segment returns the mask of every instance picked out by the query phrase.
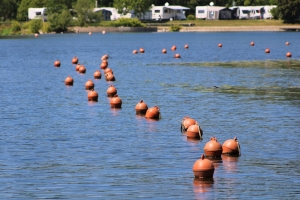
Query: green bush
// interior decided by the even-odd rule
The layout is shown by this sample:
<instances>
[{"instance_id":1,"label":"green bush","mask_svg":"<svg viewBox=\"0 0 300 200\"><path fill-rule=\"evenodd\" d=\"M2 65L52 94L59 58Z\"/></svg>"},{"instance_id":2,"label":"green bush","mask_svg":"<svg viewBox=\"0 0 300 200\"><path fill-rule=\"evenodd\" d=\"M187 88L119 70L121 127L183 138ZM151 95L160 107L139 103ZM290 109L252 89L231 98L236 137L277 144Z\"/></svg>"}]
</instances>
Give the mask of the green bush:
<instances>
[{"instance_id":1,"label":"green bush","mask_svg":"<svg viewBox=\"0 0 300 200\"><path fill-rule=\"evenodd\" d=\"M112 26L118 27L122 26L127 27L145 27L146 25L141 22L141 21L136 18L119 18L119 19L111 23Z\"/></svg>"},{"instance_id":2,"label":"green bush","mask_svg":"<svg viewBox=\"0 0 300 200\"><path fill-rule=\"evenodd\" d=\"M280 14L277 7L273 8L270 10L270 12L272 15L273 19L277 19L281 18L280 15Z\"/></svg>"},{"instance_id":3,"label":"green bush","mask_svg":"<svg viewBox=\"0 0 300 200\"><path fill-rule=\"evenodd\" d=\"M13 31L12 32L12 28L6 28L2 29L2 31L0 33L0 35L5 36L7 36L12 35Z\"/></svg>"},{"instance_id":4,"label":"green bush","mask_svg":"<svg viewBox=\"0 0 300 200\"><path fill-rule=\"evenodd\" d=\"M187 20L195 20L195 15L190 14L190 15L187 16Z\"/></svg>"},{"instance_id":5,"label":"green bush","mask_svg":"<svg viewBox=\"0 0 300 200\"><path fill-rule=\"evenodd\" d=\"M43 24L42 20L38 19L33 19L35 20L31 20L30 23L29 28L32 33L39 33L39 30L42 28Z\"/></svg>"},{"instance_id":6,"label":"green bush","mask_svg":"<svg viewBox=\"0 0 300 200\"><path fill-rule=\"evenodd\" d=\"M170 27L170 31L173 32L177 32L182 28L180 26L176 24L172 24Z\"/></svg>"},{"instance_id":7,"label":"green bush","mask_svg":"<svg viewBox=\"0 0 300 200\"><path fill-rule=\"evenodd\" d=\"M15 33L20 31L21 30L21 26L19 22L17 21L12 21L12 31L15 32Z\"/></svg>"},{"instance_id":8,"label":"green bush","mask_svg":"<svg viewBox=\"0 0 300 200\"><path fill-rule=\"evenodd\" d=\"M48 15L48 27L46 32L50 31L61 32L67 31L68 26L70 26L72 19L72 17L69 11L68 10L64 10L60 13L55 13Z\"/></svg>"}]
</instances>

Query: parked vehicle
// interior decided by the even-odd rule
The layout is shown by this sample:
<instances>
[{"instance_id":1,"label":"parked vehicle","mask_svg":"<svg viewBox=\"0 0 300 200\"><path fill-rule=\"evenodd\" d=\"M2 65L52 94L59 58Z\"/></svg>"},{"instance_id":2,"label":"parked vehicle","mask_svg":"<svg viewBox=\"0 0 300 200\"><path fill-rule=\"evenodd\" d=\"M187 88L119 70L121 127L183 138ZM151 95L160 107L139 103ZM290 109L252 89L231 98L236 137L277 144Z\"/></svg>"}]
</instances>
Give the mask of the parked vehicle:
<instances>
[{"instance_id":1,"label":"parked vehicle","mask_svg":"<svg viewBox=\"0 0 300 200\"><path fill-rule=\"evenodd\" d=\"M236 17L239 19L249 19L250 17L250 12L251 8L249 7L244 6L240 6L237 8L237 12Z\"/></svg>"},{"instance_id":2,"label":"parked vehicle","mask_svg":"<svg viewBox=\"0 0 300 200\"><path fill-rule=\"evenodd\" d=\"M186 18L185 14L185 10L189 10L190 8L177 5L168 5L167 3L163 6L152 6L151 11L152 9L152 19L155 20L174 20L172 19L179 20L185 20Z\"/></svg>"},{"instance_id":3,"label":"parked vehicle","mask_svg":"<svg viewBox=\"0 0 300 200\"><path fill-rule=\"evenodd\" d=\"M275 5L266 5L268 6L264 6L264 13L262 13L262 18L265 19L272 19L273 17L270 11L271 11L271 9L278 7Z\"/></svg>"},{"instance_id":4,"label":"parked vehicle","mask_svg":"<svg viewBox=\"0 0 300 200\"><path fill-rule=\"evenodd\" d=\"M196 12L195 15L196 19L219 19L219 14L220 10L225 9L225 7L211 6L197 6L195 12Z\"/></svg>"}]
</instances>

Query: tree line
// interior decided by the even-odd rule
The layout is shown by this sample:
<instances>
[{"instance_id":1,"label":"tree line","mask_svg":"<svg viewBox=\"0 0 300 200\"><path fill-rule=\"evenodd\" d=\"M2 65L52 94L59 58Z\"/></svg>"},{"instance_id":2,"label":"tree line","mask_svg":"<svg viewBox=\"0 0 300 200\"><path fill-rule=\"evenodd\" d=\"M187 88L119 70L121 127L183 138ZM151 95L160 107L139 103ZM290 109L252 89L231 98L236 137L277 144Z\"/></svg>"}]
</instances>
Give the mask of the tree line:
<instances>
[{"instance_id":1,"label":"tree line","mask_svg":"<svg viewBox=\"0 0 300 200\"><path fill-rule=\"evenodd\" d=\"M300 18L300 0L0 0L0 21L12 20L25 21L28 19L28 8L35 8L48 7L50 15L66 15L71 9L75 10L80 19L84 20L89 16L94 14L89 12L91 8L95 8L96 4L100 7L115 7L121 12L127 12L133 10L137 16L146 11L153 5L159 6L163 5L167 2L171 5L179 5L188 7L191 9L188 14L194 14L196 6L200 6L209 5L210 2L213 2L215 6L223 6L227 7L234 6L245 6L268 5L277 5L278 16L286 22L294 22Z\"/></svg>"}]
</instances>

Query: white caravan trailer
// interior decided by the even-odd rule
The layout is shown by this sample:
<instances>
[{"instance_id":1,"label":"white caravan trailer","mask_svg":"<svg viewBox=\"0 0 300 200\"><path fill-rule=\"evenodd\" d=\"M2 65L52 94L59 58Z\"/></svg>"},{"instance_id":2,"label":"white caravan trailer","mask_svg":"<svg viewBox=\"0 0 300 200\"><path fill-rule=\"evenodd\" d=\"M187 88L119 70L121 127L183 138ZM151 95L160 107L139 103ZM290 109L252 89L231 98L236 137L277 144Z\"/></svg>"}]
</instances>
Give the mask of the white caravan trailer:
<instances>
[{"instance_id":1,"label":"white caravan trailer","mask_svg":"<svg viewBox=\"0 0 300 200\"><path fill-rule=\"evenodd\" d=\"M165 6L152 6L151 11L152 9L152 19L155 20L174 20L172 19L179 20L184 20L186 19L185 12L184 10L188 10L191 8L175 5L170 5L166 4Z\"/></svg>"},{"instance_id":2,"label":"white caravan trailer","mask_svg":"<svg viewBox=\"0 0 300 200\"><path fill-rule=\"evenodd\" d=\"M260 19L261 17L261 9L264 7L262 6L252 6L254 7L250 7L250 19Z\"/></svg>"},{"instance_id":3,"label":"white caravan trailer","mask_svg":"<svg viewBox=\"0 0 300 200\"><path fill-rule=\"evenodd\" d=\"M237 11L236 15L238 19L249 19L250 17L250 9L251 11L250 7L243 6L239 6L237 9Z\"/></svg>"},{"instance_id":4,"label":"white caravan trailer","mask_svg":"<svg viewBox=\"0 0 300 200\"><path fill-rule=\"evenodd\" d=\"M110 20L116 20L120 18L133 18L133 13L130 12L125 14L126 15L122 14L119 14L116 8L110 7L102 7L100 8L94 8L93 11L95 12L102 11L105 15L105 17L103 17L107 20L108 19L110 18ZM109 18L108 17L109 15Z\"/></svg>"},{"instance_id":5,"label":"white caravan trailer","mask_svg":"<svg viewBox=\"0 0 300 200\"><path fill-rule=\"evenodd\" d=\"M264 13L262 14L264 19L272 19L273 17L270 11L271 11L271 9L278 7L275 5L271 5L269 6L264 6Z\"/></svg>"},{"instance_id":6,"label":"white caravan trailer","mask_svg":"<svg viewBox=\"0 0 300 200\"><path fill-rule=\"evenodd\" d=\"M195 15L196 19L219 19L219 11L225 8L226 7L210 6L197 6L196 8Z\"/></svg>"},{"instance_id":7,"label":"white caravan trailer","mask_svg":"<svg viewBox=\"0 0 300 200\"><path fill-rule=\"evenodd\" d=\"M45 8L29 8L28 11L28 18L29 20L38 19L42 19L43 21L47 21L47 9Z\"/></svg>"}]
</instances>

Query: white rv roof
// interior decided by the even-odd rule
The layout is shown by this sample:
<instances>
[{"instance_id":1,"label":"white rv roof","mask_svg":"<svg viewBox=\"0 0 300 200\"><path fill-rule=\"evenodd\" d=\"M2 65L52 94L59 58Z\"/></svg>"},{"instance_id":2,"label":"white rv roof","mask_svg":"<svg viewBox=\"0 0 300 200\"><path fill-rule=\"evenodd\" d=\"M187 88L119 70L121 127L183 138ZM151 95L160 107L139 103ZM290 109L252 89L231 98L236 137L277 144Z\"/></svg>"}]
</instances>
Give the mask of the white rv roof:
<instances>
[{"instance_id":1,"label":"white rv roof","mask_svg":"<svg viewBox=\"0 0 300 200\"><path fill-rule=\"evenodd\" d=\"M173 6L163 6L168 8L170 9L177 10L187 10L191 8L180 6L175 5Z\"/></svg>"}]
</instances>

